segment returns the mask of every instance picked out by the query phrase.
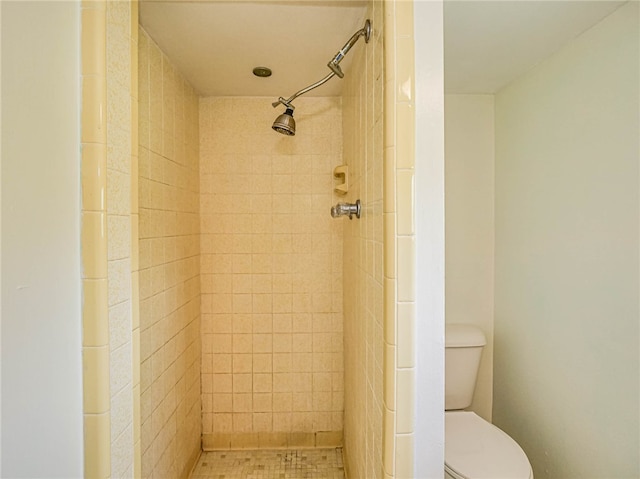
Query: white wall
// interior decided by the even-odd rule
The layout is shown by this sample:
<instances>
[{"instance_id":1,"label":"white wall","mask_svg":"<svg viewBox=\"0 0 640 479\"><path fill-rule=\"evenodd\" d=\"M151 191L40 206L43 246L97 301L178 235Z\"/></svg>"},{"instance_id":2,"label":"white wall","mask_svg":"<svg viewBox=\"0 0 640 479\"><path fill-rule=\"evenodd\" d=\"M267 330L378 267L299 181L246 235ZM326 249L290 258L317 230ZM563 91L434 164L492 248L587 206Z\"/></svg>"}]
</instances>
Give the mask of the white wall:
<instances>
[{"instance_id":1,"label":"white wall","mask_svg":"<svg viewBox=\"0 0 640 479\"><path fill-rule=\"evenodd\" d=\"M83 473L80 261L79 142L79 4L75 2L1 2L2 118L2 350L2 477L81 477Z\"/></svg>"},{"instance_id":2,"label":"white wall","mask_svg":"<svg viewBox=\"0 0 640 479\"><path fill-rule=\"evenodd\" d=\"M639 452L639 351L639 73L638 2L630 2L498 94L496 100L496 282L494 422L521 443L533 463L535 478L627 478L640 476Z\"/></svg>"},{"instance_id":3,"label":"white wall","mask_svg":"<svg viewBox=\"0 0 640 479\"><path fill-rule=\"evenodd\" d=\"M443 476L444 450L444 268L444 109L443 0L435 0L430 2L414 1L415 109L415 184L420 185L415 192L415 221L416 321L415 328L416 360L415 377L416 403L415 411L414 478L438 478Z\"/></svg>"},{"instance_id":4,"label":"white wall","mask_svg":"<svg viewBox=\"0 0 640 479\"><path fill-rule=\"evenodd\" d=\"M494 95L445 95L445 280L445 319L447 323L473 324L483 330L488 344L484 347L473 403L471 409L486 419L491 421L493 377L494 229Z\"/></svg>"},{"instance_id":5,"label":"white wall","mask_svg":"<svg viewBox=\"0 0 640 479\"><path fill-rule=\"evenodd\" d=\"M2 296L1 292L2 284L2 256L1 252L2 248L2 203L1 199L2 195L2 188L1 173L0 174L0 358L2 358L2 336L1 332L2 328L1 326L2 322ZM0 367L0 477L2 474L2 413L1 415L2 407L2 376L1 365ZM0 131L2 131L2 118L1 105L2 93L1 95L2 85L1 76L2 78L1 53L0 55ZM2 142L0 133L0 172L1 171L2 159L1 146ZM0 28L2 24L2 7L0 4ZM0 52L2 51L1 31L0 29Z\"/></svg>"}]
</instances>

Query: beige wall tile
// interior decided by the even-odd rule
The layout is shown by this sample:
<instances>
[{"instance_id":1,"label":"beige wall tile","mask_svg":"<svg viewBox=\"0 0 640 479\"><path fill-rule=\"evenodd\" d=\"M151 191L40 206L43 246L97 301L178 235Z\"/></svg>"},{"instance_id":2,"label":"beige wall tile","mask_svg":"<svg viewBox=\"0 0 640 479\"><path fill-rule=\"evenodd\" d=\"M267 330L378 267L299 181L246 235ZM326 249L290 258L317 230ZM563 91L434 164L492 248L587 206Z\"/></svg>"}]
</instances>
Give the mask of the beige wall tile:
<instances>
[{"instance_id":1,"label":"beige wall tile","mask_svg":"<svg viewBox=\"0 0 640 479\"><path fill-rule=\"evenodd\" d=\"M84 76L82 79L82 128L81 139L83 143L93 143L106 144L107 137L106 116L107 103L106 92L106 79L101 76Z\"/></svg>"},{"instance_id":2,"label":"beige wall tile","mask_svg":"<svg viewBox=\"0 0 640 479\"><path fill-rule=\"evenodd\" d=\"M393 2L384 5L394 4L393 19L395 26L395 58L389 65L394 71L394 80L389 86L395 93L395 105L387 104L395 110L397 169L396 173L397 215L396 249L397 259L397 343L396 370L395 458L393 462L395 469L395 477L413 477L413 436L409 433L414 430L413 418L414 414L414 381L413 370L404 368L413 366L414 345L413 328L415 322L414 303L416 295L415 286L415 231L413 221L415 200L412 194L415 140L414 133L414 71L413 6L412 2ZM391 467L387 467L385 471L390 472Z\"/></svg>"},{"instance_id":3,"label":"beige wall tile","mask_svg":"<svg viewBox=\"0 0 640 479\"><path fill-rule=\"evenodd\" d=\"M85 414L84 419L85 449L84 453L85 473L85 477L100 478L109 479L111 470L110 466L111 458L110 433L110 417L108 412L103 414Z\"/></svg>"},{"instance_id":4,"label":"beige wall tile","mask_svg":"<svg viewBox=\"0 0 640 479\"><path fill-rule=\"evenodd\" d=\"M398 2L394 2L396 6L395 9L395 34L398 36L413 36L413 2L408 2L400 1Z\"/></svg>"},{"instance_id":5,"label":"beige wall tile","mask_svg":"<svg viewBox=\"0 0 640 479\"><path fill-rule=\"evenodd\" d=\"M396 407L396 349L395 345L385 344L384 359L384 404L387 409L395 411Z\"/></svg>"},{"instance_id":6,"label":"beige wall tile","mask_svg":"<svg viewBox=\"0 0 640 479\"><path fill-rule=\"evenodd\" d=\"M104 76L106 73L106 50L105 46L106 32L106 12L104 8L82 8L82 37L81 41L82 49L82 75L93 75Z\"/></svg>"},{"instance_id":7,"label":"beige wall tile","mask_svg":"<svg viewBox=\"0 0 640 479\"><path fill-rule=\"evenodd\" d=\"M83 255L83 274L86 279L101 279L107 277L107 216L105 212L93 212L89 211L82 213L82 233Z\"/></svg>"},{"instance_id":8,"label":"beige wall tile","mask_svg":"<svg viewBox=\"0 0 640 479\"><path fill-rule=\"evenodd\" d=\"M414 217L415 189L414 174L413 170L398 170L396 179L397 183L397 229L396 233L399 235L411 235L415 234Z\"/></svg>"},{"instance_id":9,"label":"beige wall tile","mask_svg":"<svg viewBox=\"0 0 640 479\"><path fill-rule=\"evenodd\" d=\"M279 138L267 129L246 145L239 145L231 129L234 121L244 121L245 111L252 111L252 121L267 125L274 119L268 98L207 98L200 101L201 154L200 207L205 214L200 216L201 244L203 256L201 278L204 308L218 314L232 313L230 335L225 322L213 322L203 337L202 350L214 353L214 369L229 367L218 356L226 352L232 353L231 372L234 394L233 430L239 433L260 433L263 440L270 434L294 432L311 433L331 422L318 415L314 423L313 410L342 413L342 402L331 397L331 375L335 369L333 360L342 363L342 348L334 347L330 329L333 314L342 331L342 301L333 302L333 296L342 295L342 283L333 279L342 277L342 264L334 261L335 256L341 258L342 244L331 237L341 238L341 227L326 214L332 204L333 168L341 163L340 149L334 149L321 126L341 118L340 102L334 99L310 98L299 99L299 111L306 111L305 130L293 139ZM326 374L315 383L324 395L312 394L314 367ZM204 433L219 434L218 426L227 426L214 420L204 425ZM214 381L211 386L215 397L226 384ZM292 400L295 395L299 414L292 416ZM294 215L294 207L306 211L310 215ZM210 414L208 403L203 400L203 414ZM338 356L314 357L314 353ZM228 121L218 121L223 115Z\"/></svg>"},{"instance_id":10,"label":"beige wall tile","mask_svg":"<svg viewBox=\"0 0 640 479\"><path fill-rule=\"evenodd\" d=\"M413 432L414 402L415 391L414 384L414 373L413 369L398 369L396 380L397 395L396 402L396 430L397 434L407 434Z\"/></svg>"},{"instance_id":11,"label":"beige wall tile","mask_svg":"<svg viewBox=\"0 0 640 479\"><path fill-rule=\"evenodd\" d=\"M396 168L401 169L408 169L413 168L415 163L414 154L415 133L413 128L414 122L414 107L412 103L406 102L400 102L396 104L396 160ZM397 189L402 190L399 184Z\"/></svg>"},{"instance_id":12,"label":"beige wall tile","mask_svg":"<svg viewBox=\"0 0 640 479\"><path fill-rule=\"evenodd\" d=\"M396 59L395 70L396 98L397 104L404 102L412 102L414 95L414 76L413 72L414 52L414 41L412 36L396 36Z\"/></svg>"},{"instance_id":13,"label":"beige wall tile","mask_svg":"<svg viewBox=\"0 0 640 479\"><path fill-rule=\"evenodd\" d=\"M415 241L413 236L401 236L397 238L398 252L398 260L397 299L400 302L410 302L415 300L415 270L414 266L415 252Z\"/></svg>"},{"instance_id":14,"label":"beige wall tile","mask_svg":"<svg viewBox=\"0 0 640 479\"><path fill-rule=\"evenodd\" d=\"M220 282L208 277L202 284L201 296L200 270L198 178L199 169L198 120L197 96L146 33L140 28L138 56L139 135L138 188L139 234L140 238L138 256L140 292L140 356L142 361L140 375L142 410L147 397L152 399L151 408L159 414L142 414L141 447L143 451L142 472L145 477L151 474L167 477L187 474L196 458L200 447L200 433L203 424L218 424L227 432L232 431L233 407L231 389L232 351L231 316L231 294L218 293ZM221 325L223 334L217 335L216 343L225 353L213 354L213 348L202 348L200 333L200 309L207 311L208 322L202 324L212 333L214 324ZM224 308L214 309L212 297L226 297ZM200 401L207 402L208 414L200 415ZM170 430L175 443L158 433ZM214 384L218 384L224 393L213 395ZM131 260L135 266L136 256L134 251ZM190 135L183 134L188 129L194 132ZM187 163L186 156L195 159ZM204 393L201 398L200 383Z\"/></svg>"},{"instance_id":15,"label":"beige wall tile","mask_svg":"<svg viewBox=\"0 0 640 479\"><path fill-rule=\"evenodd\" d=\"M381 477L383 472L382 463L382 413L384 374L383 361L386 300L383 269L386 255L394 252L393 243L387 243L388 251L383 247L383 211L395 211L395 198L389 198L388 193L395 190L395 158L393 154L384 155L382 139L392 142L396 132L382 126L382 110L384 105L383 88L384 76L380 74L384 61L381 37L384 28L384 20L374 2L368 2L368 16L372 21L374 35L368 44L363 43L354 47L352 70L363 74L345 76L344 105L344 159L349 168L349 190L346 201L353 202L359 198L363 202L364 214L359 221L344 222L344 283L347 289L344 296L345 323L344 328L344 406L346 467L352 477ZM384 122L393 125L394 116ZM371 389L367 384L378 384ZM392 310L396 304L389 304Z\"/></svg>"},{"instance_id":16,"label":"beige wall tile","mask_svg":"<svg viewBox=\"0 0 640 479\"><path fill-rule=\"evenodd\" d=\"M398 434L396 437L396 455L395 459L396 469L396 477L400 479L412 479L414 476L413 468L414 458L414 438L413 434Z\"/></svg>"},{"instance_id":17,"label":"beige wall tile","mask_svg":"<svg viewBox=\"0 0 640 479\"><path fill-rule=\"evenodd\" d=\"M107 278L96 280L87 279L83 280L83 346L87 347L106 346L109 342L108 315L108 287Z\"/></svg>"},{"instance_id":18,"label":"beige wall tile","mask_svg":"<svg viewBox=\"0 0 640 479\"><path fill-rule=\"evenodd\" d=\"M109 409L110 394L109 379L109 369L110 365L109 356L109 348L107 345L98 347L85 347L83 350L83 364L84 374L83 379L85 392L84 397L84 410L85 414L103 414L108 413Z\"/></svg>"},{"instance_id":19,"label":"beige wall tile","mask_svg":"<svg viewBox=\"0 0 640 479\"><path fill-rule=\"evenodd\" d=\"M397 321L398 343L397 368L411 368L415 366L415 360L414 356L415 348L415 338L414 334L415 328L415 303L399 303L397 306Z\"/></svg>"},{"instance_id":20,"label":"beige wall tile","mask_svg":"<svg viewBox=\"0 0 640 479\"><path fill-rule=\"evenodd\" d=\"M395 473L395 438L396 434L395 427L395 412L385 407L384 412L383 426L384 434L383 461L385 476L394 477Z\"/></svg>"},{"instance_id":21,"label":"beige wall tile","mask_svg":"<svg viewBox=\"0 0 640 479\"><path fill-rule=\"evenodd\" d=\"M106 149L104 144L93 143L93 144L82 144L82 166L81 170L82 178L82 209L86 211L101 211L106 210L106 195L107 191L106 166Z\"/></svg>"},{"instance_id":22,"label":"beige wall tile","mask_svg":"<svg viewBox=\"0 0 640 479\"><path fill-rule=\"evenodd\" d=\"M105 115L107 135L106 140L106 193L108 253L108 291L110 350L109 367L111 403L111 473L115 476L120 476L133 469L135 450L130 440L133 433L134 414L133 377L136 367L132 366L134 346L133 330L131 320L133 290L131 257L133 238L131 228L131 195L132 177L138 174L131 171L131 160L133 123L137 121L137 109L131 107L133 102L130 79L132 74L130 25L131 17L131 2L106 2L106 90Z\"/></svg>"},{"instance_id":23,"label":"beige wall tile","mask_svg":"<svg viewBox=\"0 0 640 479\"><path fill-rule=\"evenodd\" d=\"M83 352L85 435L85 474L89 477L109 477L111 457L110 438L109 336L107 261L108 246L107 242L106 137L106 42L106 4L101 1L90 4L83 4L82 15L82 148L82 209L83 298Z\"/></svg>"}]
</instances>

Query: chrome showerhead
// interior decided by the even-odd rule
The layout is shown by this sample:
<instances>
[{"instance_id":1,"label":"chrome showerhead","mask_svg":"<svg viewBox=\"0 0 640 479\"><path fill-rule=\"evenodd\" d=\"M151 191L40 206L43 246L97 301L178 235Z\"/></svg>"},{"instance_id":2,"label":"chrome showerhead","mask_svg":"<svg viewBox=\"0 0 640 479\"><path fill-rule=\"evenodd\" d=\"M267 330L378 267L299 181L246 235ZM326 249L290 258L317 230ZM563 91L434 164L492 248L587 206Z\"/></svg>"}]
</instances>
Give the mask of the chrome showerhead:
<instances>
[{"instance_id":1,"label":"chrome showerhead","mask_svg":"<svg viewBox=\"0 0 640 479\"><path fill-rule=\"evenodd\" d=\"M295 136L295 121L293 117L293 108L287 108L285 112L277 117L272 126L272 129L282 134L290 136Z\"/></svg>"}]
</instances>

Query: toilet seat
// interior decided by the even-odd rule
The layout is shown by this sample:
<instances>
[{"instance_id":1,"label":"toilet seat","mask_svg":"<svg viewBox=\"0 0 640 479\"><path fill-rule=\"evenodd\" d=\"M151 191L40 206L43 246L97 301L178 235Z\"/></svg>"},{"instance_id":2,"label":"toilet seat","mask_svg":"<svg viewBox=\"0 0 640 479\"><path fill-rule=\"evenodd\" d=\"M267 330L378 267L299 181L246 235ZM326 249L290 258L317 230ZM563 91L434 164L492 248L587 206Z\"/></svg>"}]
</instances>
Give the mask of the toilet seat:
<instances>
[{"instance_id":1,"label":"toilet seat","mask_svg":"<svg viewBox=\"0 0 640 479\"><path fill-rule=\"evenodd\" d=\"M474 412L462 411L445 412L445 471L452 477L456 479L533 479L531 466L522 448L509 436L501 430L478 416Z\"/></svg>"}]
</instances>

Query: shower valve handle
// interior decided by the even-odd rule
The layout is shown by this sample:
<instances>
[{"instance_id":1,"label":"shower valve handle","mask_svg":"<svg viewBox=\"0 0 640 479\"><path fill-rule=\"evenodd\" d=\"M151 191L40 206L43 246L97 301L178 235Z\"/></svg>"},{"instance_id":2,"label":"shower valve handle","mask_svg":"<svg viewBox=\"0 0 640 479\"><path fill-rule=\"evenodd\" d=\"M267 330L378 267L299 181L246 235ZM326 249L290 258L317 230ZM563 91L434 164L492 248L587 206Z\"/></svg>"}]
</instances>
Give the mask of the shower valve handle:
<instances>
[{"instance_id":1,"label":"shower valve handle","mask_svg":"<svg viewBox=\"0 0 640 479\"><path fill-rule=\"evenodd\" d=\"M348 216L350 220L354 214L359 220L361 213L361 204L359 198L355 204L345 203L339 203L331 208L331 217L336 218L342 216Z\"/></svg>"}]
</instances>

